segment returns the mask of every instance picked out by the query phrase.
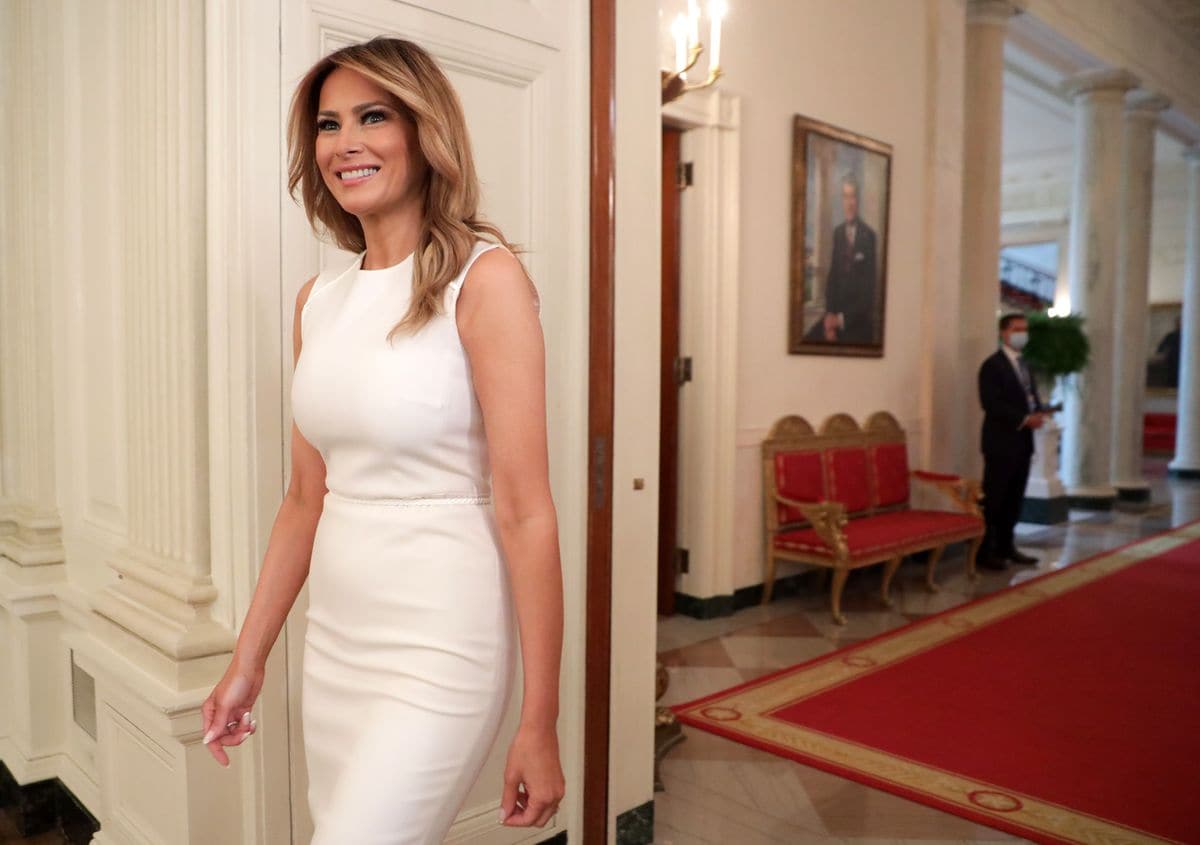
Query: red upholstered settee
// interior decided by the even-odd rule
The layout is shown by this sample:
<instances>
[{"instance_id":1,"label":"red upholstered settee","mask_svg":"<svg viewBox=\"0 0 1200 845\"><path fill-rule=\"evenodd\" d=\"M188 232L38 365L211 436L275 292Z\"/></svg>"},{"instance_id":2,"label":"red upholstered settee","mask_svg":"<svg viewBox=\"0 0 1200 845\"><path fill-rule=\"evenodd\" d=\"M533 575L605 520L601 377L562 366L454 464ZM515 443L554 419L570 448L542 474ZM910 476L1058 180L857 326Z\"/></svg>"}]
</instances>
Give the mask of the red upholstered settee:
<instances>
[{"instance_id":1,"label":"red upholstered settee","mask_svg":"<svg viewBox=\"0 0 1200 845\"><path fill-rule=\"evenodd\" d=\"M786 416L775 423L763 445L766 570L763 603L770 601L778 559L833 568L831 599L833 618L840 625L846 621L840 610L841 593L850 569L885 562L882 599L890 607L889 584L904 555L931 550L925 578L930 590L937 590L933 572L947 544L968 541L968 572L975 577L975 558L985 530L979 506L979 483L954 476L909 471L905 433L892 415L878 411L860 428L850 416L840 413L826 420L818 433L800 416ZM951 510L915 510L910 508L910 481L930 483L947 497Z\"/></svg>"},{"instance_id":2,"label":"red upholstered settee","mask_svg":"<svg viewBox=\"0 0 1200 845\"><path fill-rule=\"evenodd\" d=\"M1144 452L1152 454L1173 454L1175 450L1175 445L1177 418L1175 414L1167 413L1146 413L1144 417L1143 444Z\"/></svg>"}]
</instances>

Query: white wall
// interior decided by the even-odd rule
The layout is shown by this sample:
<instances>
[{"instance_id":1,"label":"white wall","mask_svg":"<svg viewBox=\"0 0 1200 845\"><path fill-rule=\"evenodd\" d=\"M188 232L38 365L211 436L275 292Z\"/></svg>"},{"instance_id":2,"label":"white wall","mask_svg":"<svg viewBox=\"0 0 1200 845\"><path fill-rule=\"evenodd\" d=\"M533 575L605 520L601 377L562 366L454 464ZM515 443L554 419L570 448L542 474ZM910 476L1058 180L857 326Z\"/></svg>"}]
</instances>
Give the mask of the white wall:
<instances>
[{"instance_id":1,"label":"white wall","mask_svg":"<svg viewBox=\"0 0 1200 845\"><path fill-rule=\"evenodd\" d=\"M838 4L768 0L737 8L724 34L725 87L742 101L739 369L734 589L762 581L760 442L773 422L784 414L797 413L816 425L834 412L847 412L859 419L880 408L895 414L918 445L929 423L922 397L924 373L923 332L946 322L945 311L925 309L944 290L957 302L956 252L950 260L927 255L928 217L943 221L937 237L957 244L958 230L927 201L937 182L961 179L952 153L940 163L929 159L930 121L936 117L929 104L928 68L939 37L923 7L854 0ZM787 316L791 217L792 117L800 113L893 145L883 359L865 359L788 355ZM953 15L953 3L934 6ZM938 202L955 203L953 194Z\"/></svg>"}]
</instances>

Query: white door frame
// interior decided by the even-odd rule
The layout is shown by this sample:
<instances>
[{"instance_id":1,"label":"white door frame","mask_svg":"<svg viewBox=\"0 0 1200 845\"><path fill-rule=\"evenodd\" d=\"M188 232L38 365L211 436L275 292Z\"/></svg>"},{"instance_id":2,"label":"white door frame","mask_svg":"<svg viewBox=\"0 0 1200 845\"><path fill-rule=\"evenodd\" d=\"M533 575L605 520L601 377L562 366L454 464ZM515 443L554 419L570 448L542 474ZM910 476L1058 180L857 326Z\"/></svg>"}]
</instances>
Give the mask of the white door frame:
<instances>
[{"instance_id":1,"label":"white door frame","mask_svg":"<svg viewBox=\"0 0 1200 845\"><path fill-rule=\"evenodd\" d=\"M246 0L206 0L206 123L210 490L213 584L229 599L219 608L222 620L234 631L247 611L283 488L283 380L291 359L284 360L282 306L280 242L281 200L285 188L283 142L280 130L279 4ZM291 843L291 789L268 789L268 781L288 771L289 741L285 630L282 646L273 650L257 710L261 726L243 767L243 839L244 843Z\"/></svg>"},{"instance_id":2,"label":"white door frame","mask_svg":"<svg viewBox=\"0 0 1200 845\"><path fill-rule=\"evenodd\" d=\"M732 595L734 588L738 350L740 131L740 99L717 88L690 93L663 107L663 123L685 130L680 157L692 162L694 182L681 199L681 327L681 355L692 357L695 376L680 394L679 543L689 549L690 572L680 576L680 590L694 596Z\"/></svg>"}]
</instances>

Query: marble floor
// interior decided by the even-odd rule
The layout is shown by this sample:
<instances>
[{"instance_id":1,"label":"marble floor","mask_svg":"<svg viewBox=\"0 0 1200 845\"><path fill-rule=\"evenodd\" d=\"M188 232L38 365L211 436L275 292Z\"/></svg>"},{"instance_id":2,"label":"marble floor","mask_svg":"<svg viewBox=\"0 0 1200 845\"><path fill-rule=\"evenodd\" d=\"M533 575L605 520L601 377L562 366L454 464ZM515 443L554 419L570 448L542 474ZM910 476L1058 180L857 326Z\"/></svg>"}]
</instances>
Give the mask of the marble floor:
<instances>
[{"instance_id":1,"label":"marble floor","mask_svg":"<svg viewBox=\"0 0 1200 845\"><path fill-rule=\"evenodd\" d=\"M1153 486L1152 503L1140 512L1072 513L1070 523L1054 526L1019 525L1018 546L1042 560L1037 567L1012 567L1006 572L983 571L974 583L965 577L964 557L947 555L939 567L940 593L925 591L923 564L906 561L893 581L894 609L884 609L878 600L881 566L851 573L842 602L849 623L837 627L829 616L826 587L817 571L796 595L742 610L729 617L702 620L676 615L658 620L658 657L667 668L671 683L660 704L681 703L842 648L907 623L1156 532L1200 518L1200 483L1167 479L1164 461L1146 466ZM1019 838L825 772L685 726L685 739L667 754L659 769L665 788L655 799L655 845L765 845L769 843L837 842L858 845L903 845L1024 841Z\"/></svg>"}]
</instances>

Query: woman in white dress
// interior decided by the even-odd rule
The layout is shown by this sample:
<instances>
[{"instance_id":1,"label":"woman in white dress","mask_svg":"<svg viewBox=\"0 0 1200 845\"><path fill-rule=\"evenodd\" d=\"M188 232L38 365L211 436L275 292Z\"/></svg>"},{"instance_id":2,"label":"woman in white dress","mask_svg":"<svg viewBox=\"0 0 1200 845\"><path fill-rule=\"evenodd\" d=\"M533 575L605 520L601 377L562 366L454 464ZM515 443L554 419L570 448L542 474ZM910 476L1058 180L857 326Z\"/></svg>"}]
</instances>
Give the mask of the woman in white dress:
<instances>
[{"instance_id":1,"label":"woman in white dress","mask_svg":"<svg viewBox=\"0 0 1200 845\"><path fill-rule=\"evenodd\" d=\"M509 700L519 635L524 681L519 728L508 751L500 814L504 826L544 826L564 795L556 729L562 629L562 592L555 511L549 489L545 413L544 350L535 289L500 231L477 216L478 186L461 106L446 77L426 52L407 40L380 38L340 50L316 63L297 88L289 119L290 189L299 193L313 227L358 256L350 266L315 276L298 293L294 324L292 476L273 528L257 587L228 670L203 705L205 742L218 762L256 730L251 710L261 687L265 660L305 579L310 584L301 705L315 845L437 843L443 839L486 760Z\"/></svg>"}]
</instances>

